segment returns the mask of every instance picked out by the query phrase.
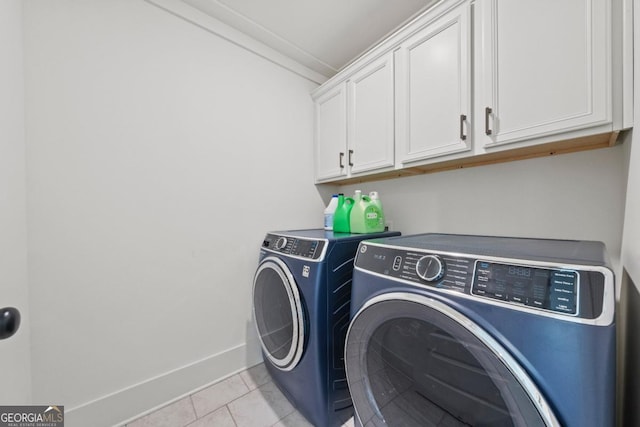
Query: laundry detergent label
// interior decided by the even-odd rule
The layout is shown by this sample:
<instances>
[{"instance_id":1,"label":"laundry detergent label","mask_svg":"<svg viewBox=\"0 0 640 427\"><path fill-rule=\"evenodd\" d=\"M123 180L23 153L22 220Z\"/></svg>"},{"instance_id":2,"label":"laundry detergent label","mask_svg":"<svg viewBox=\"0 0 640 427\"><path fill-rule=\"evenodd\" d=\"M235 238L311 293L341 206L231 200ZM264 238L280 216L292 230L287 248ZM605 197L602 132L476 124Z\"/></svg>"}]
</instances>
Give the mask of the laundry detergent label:
<instances>
[{"instance_id":1,"label":"laundry detergent label","mask_svg":"<svg viewBox=\"0 0 640 427\"><path fill-rule=\"evenodd\" d=\"M380 231L380 220L378 208L374 206L370 206L365 209L364 214L365 226L366 232L371 232Z\"/></svg>"}]
</instances>

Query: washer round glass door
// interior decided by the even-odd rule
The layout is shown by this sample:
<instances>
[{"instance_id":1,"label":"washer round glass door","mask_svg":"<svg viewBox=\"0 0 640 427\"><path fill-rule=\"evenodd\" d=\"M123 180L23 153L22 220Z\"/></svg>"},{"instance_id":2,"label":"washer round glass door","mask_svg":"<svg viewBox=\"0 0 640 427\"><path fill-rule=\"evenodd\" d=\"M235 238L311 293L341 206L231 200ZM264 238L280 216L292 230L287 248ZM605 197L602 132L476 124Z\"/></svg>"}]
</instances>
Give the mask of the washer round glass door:
<instances>
[{"instance_id":1,"label":"washer round glass door","mask_svg":"<svg viewBox=\"0 0 640 427\"><path fill-rule=\"evenodd\" d=\"M254 276L253 291L253 303L254 317L259 337L265 356L278 368L285 371L293 369L298 363L302 355L304 339L304 317L301 300L297 285L289 269L283 261L274 257L267 257L260 264Z\"/></svg>"},{"instance_id":2,"label":"washer round glass door","mask_svg":"<svg viewBox=\"0 0 640 427\"><path fill-rule=\"evenodd\" d=\"M347 377L356 413L364 426L504 426L560 426L541 394L521 367L500 344L470 319L443 303L420 295L405 293L391 293L371 299L354 317L347 334L345 356Z\"/></svg>"}]
</instances>

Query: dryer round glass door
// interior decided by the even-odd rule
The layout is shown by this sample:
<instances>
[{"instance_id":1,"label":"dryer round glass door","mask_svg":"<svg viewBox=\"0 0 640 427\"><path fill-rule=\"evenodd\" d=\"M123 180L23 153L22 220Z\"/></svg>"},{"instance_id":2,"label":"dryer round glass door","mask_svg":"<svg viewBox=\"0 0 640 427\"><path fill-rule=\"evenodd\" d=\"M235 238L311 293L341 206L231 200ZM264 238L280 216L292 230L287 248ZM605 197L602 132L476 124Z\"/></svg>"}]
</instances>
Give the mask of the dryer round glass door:
<instances>
[{"instance_id":1,"label":"dryer round glass door","mask_svg":"<svg viewBox=\"0 0 640 427\"><path fill-rule=\"evenodd\" d=\"M302 305L297 285L289 269L282 260L272 257L267 257L260 264L254 277L253 290L253 306L255 323L264 354L277 368L287 371L293 369L298 363L302 355L305 329Z\"/></svg>"},{"instance_id":2,"label":"dryer round glass door","mask_svg":"<svg viewBox=\"0 0 640 427\"><path fill-rule=\"evenodd\" d=\"M500 344L470 319L443 303L423 296L407 293L391 293L371 299L354 317L347 334L345 356L347 377L356 414L364 426L417 426L433 425L460 426L560 426L541 394L521 367Z\"/></svg>"}]
</instances>

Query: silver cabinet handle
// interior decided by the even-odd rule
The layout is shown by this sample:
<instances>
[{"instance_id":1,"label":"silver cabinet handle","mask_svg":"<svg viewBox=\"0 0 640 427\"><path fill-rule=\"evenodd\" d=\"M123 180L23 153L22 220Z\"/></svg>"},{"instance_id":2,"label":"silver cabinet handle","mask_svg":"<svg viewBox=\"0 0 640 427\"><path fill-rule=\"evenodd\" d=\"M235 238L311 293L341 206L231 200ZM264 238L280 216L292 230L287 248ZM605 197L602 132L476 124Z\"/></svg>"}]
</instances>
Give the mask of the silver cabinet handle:
<instances>
[{"instance_id":1,"label":"silver cabinet handle","mask_svg":"<svg viewBox=\"0 0 640 427\"><path fill-rule=\"evenodd\" d=\"M342 170L344 167L344 165L343 161L344 157L344 153L342 152L340 152L339 155L339 166Z\"/></svg>"},{"instance_id":2,"label":"silver cabinet handle","mask_svg":"<svg viewBox=\"0 0 640 427\"><path fill-rule=\"evenodd\" d=\"M467 137L464 133L464 124L467 118L467 116L463 114L461 115L460 116L460 139L463 141L465 141Z\"/></svg>"},{"instance_id":3,"label":"silver cabinet handle","mask_svg":"<svg viewBox=\"0 0 640 427\"><path fill-rule=\"evenodd\" d=\"M490 135L492 134L492 130L489 128L489 124L490 116L492 112L492 110L490 107L486 107L485 110L485 131L486 135Z\"/></svg>"},{"instance_id":4,"label":"silver cabinet handle","mask_svg":"<svg viewBox=\"0 0 640 427\"><path fill-rule=\"evenodd\" d=\"M351 167L355 166L354 165L352 161L353 150L349 150L348 153L349 154L348 159L348 165Z\"/></svg>"}]
</instances>

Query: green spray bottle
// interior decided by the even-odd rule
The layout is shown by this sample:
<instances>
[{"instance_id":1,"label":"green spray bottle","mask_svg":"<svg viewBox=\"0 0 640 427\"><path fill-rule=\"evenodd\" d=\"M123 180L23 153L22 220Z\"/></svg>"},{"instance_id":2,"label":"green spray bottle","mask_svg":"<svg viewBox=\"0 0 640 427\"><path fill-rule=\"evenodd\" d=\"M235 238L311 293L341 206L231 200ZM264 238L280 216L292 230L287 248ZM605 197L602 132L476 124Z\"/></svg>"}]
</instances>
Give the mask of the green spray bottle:
<instances>
[{"instance_id":1,"label":"green spray bottle","mask_svg":"<svg viewBox=\"0 0 640 427\"><path fill-rule=\"evenodd\" d=\"M352 208L354 204L354 200L348 197L344 197L344 193L338 193L338 204L334 213L333 224L333 229L334 233L350 233L350 216Z\"/></svg>"}]
</instances>

